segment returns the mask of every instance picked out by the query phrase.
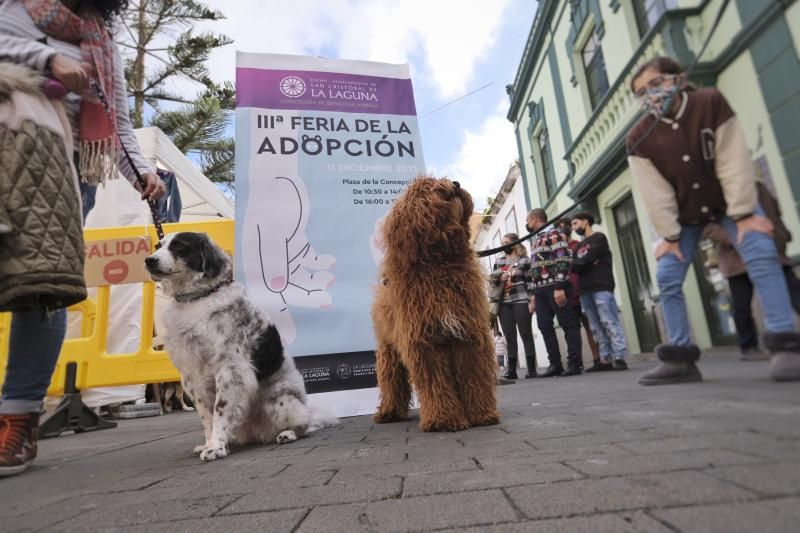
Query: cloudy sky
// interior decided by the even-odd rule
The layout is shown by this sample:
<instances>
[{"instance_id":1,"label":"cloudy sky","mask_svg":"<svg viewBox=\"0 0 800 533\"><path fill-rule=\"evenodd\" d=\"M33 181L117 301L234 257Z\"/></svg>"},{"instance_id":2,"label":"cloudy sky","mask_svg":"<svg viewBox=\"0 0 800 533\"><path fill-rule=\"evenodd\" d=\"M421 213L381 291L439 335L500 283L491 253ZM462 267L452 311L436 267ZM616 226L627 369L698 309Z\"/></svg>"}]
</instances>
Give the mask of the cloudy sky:
<instances>
[{"instance_id":1,"label":"cloudy sky","mask_svg":"<svg viewBox=\"0 0 800 533\"><path fill-rule=\"evenodd\" d=\"M213 31L224 33L235 40L234 44L216 52L211 59L212 77L217 80L234 80L235 50L323 56L329 58L356 59L410 64L427 168L429 172L459 180L473 195L477 207L484 207L487 197L496 193L517 153L512 125L505 117L509 105L504 86L513 80L536 9L536 2L531 0L493 0L489 2L468 2L453 0L295 0L290 2L270 0L207 0L209 5L222 11L228 19L213 25ZM488 84L492 84L469 96L465 95ZM442 109L435 109L462 98Z\"/></svg>"}]
</instances>

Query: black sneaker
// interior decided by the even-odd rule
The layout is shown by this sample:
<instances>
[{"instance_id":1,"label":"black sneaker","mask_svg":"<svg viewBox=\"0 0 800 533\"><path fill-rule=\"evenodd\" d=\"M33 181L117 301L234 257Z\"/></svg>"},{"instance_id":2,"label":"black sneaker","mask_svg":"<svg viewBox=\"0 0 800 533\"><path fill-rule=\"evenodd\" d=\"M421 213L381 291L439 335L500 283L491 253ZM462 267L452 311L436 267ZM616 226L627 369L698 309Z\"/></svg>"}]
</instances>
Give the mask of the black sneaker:
<instances>
[{"instance_id":1,"label":"black sneaker","mask_svg":"<svg viewBox=\"0 0 800 533\"><path fill-rule=\"evenodd\" d=\"M579 375L583 372L583 368L581 366L573 365L568 364L566 368L561 375L561 377L566 377Z\"/></svg>"},{"instance_id":2,"label":"black sneaker","mask_svg":"<svg viewBox=\"0 0 800 533\"><path fill-rule=\"evenodd\" d=\"M584 370L588 373L598 372L609 371L613 369L612 363L605 363L600 360L595 360L592 366Z\"/></svg>"},{"instance_id":3,"label":"black sneaker","mask_svg":"<svg viewBox=\"0 0 800 533\"><path fill-rule=\"evenodd\" d=\"M513 370L509 369L502 377L507 380L516 380L519 378L515 369Z\"/></svg>"},{"instance_id":4,"label":"black sneaker","mask_svg":"<svg viewBox=\"0 0 800 533\"><path fill-rule=\"evenodd\" d=\"M544 372L538 375L538 377L547 378L561 375L563 372L563 367L550 365Z\"/></svg>"},{"instance_id":5,"label":"black sneaker","mask_svg":"<svg viewBox=\"0 0 800 533\"><path fill-rule=\"evenodd\" d=\"M617 371L628 370L628 366L624 359L615 359L612 364L613 370Z\"/></svg>"}]
</instances>

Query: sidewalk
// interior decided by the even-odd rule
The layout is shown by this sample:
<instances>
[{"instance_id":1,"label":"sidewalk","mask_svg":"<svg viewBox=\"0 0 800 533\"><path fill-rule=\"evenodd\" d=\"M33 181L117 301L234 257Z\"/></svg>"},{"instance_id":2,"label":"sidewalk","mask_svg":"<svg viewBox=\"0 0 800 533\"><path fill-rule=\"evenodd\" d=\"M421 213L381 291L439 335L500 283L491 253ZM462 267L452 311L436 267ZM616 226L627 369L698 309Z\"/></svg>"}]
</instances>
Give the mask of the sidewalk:
<instances>
[{"instance_id":1,"label":"sidewalk","mask_svg":"<svg viewBox=\"0 0 800 533\"><path fill-rule=\"evenodd\" d=\"M775 384L767 379L767 363L740 362L732 355L701 360L706 383L652 388L637 386L636 380L653 362L633 363L631 371L566 378L524 380L499 388L503 419L501 425L455 433L422 434L412 422L375 426L369 417L347 418L338 428L328 429L288 445L238 448L226 459L203 465L190 451L202 440L201 424L195 412L120 422L117 429L44 440L34 469L21 476L0 480L0 529L4 531L191 531L195 532L282 531L318 532L459 530L494 532L749 531L796 531L800 522L800 383Z\"/></svg>"}]
</instances>

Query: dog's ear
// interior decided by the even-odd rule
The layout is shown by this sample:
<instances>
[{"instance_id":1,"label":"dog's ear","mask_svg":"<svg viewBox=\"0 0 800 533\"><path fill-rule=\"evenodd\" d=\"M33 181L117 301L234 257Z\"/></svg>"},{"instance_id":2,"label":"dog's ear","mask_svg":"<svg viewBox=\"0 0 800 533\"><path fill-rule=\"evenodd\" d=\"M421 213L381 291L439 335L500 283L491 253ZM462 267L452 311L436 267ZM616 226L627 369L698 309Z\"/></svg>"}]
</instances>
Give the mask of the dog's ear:
<instances>
[{"instance_id":1,"label":"dog's ear","mask_svg":"<svg viewBox=\"0 0 800 533\"><path fill-rule=\"evenodd\" d=\"M204 234L200 242L201 268L206 278L213 278L220 275L225 265L225 259L218 249L206 234Z\"/></svg>"}]
</instances>

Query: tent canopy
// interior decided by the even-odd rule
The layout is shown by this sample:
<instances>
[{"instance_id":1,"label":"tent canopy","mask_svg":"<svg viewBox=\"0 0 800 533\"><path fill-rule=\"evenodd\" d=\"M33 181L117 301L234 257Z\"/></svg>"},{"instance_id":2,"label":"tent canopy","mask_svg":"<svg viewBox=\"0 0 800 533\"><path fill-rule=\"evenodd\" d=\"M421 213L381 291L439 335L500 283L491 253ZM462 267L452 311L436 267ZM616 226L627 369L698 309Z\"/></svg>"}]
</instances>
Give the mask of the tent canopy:
<instances>
[{"instance_id":1,"label":"tent canopy","mask_svg":"<svg viewBox=\"0 0 800 533\"><path fill-rule=\"evenodd\" d=\"M234 209L233 202L222 193L213 182L203 175L194 163L183 154L159 128L154 127L136 129L135 131L143 156L161 168L174 172L178 181L178 185L182 201L181 222L190 222L221 218L234 219Z\"/></svg>"}]
</instances>

